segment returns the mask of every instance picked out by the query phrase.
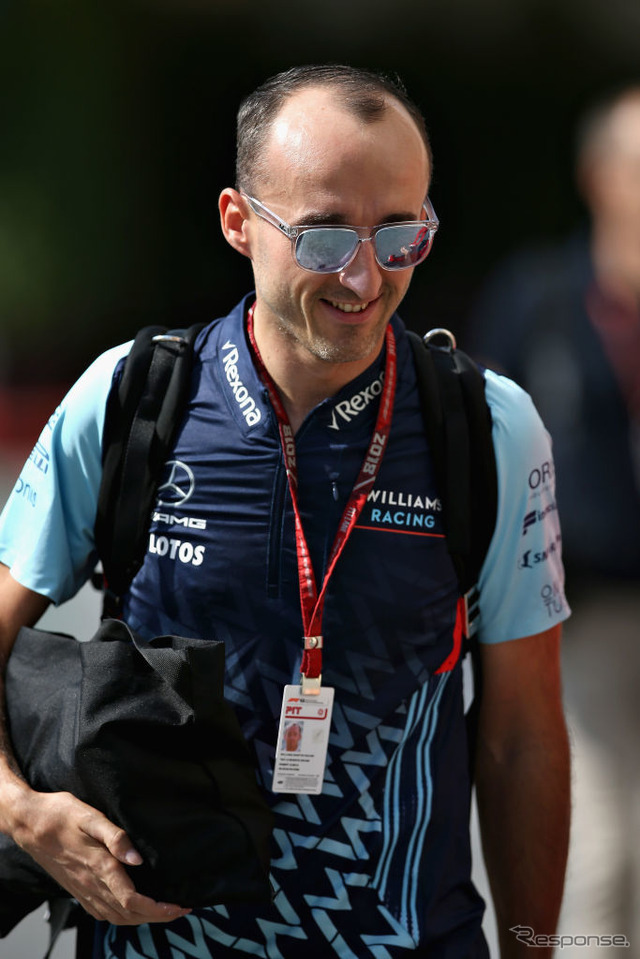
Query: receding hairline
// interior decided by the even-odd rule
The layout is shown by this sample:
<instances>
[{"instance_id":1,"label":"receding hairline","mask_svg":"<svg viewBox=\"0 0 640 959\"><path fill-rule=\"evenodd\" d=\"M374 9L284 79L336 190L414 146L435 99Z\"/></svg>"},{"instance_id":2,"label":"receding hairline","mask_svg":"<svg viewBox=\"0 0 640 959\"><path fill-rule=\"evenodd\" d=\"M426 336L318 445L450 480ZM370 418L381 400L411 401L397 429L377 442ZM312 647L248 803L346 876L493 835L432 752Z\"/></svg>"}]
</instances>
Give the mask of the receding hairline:
<instances>
[{"instance_id":1,"label":"receding hairline","mask_svg":"<svg viewBox=\"0 0 640 959\"><path fill-rule=\"evenodd\" d=\"M236 185L238 189L252 189L256 178L262 174L264 148L275 123L289 103L299 95L314 89L326 91L332 95L336 104L364 124L373 124L384 119L392 107L400 108L412 124L425 148L428 176L433 170L433 158L430 140L422 112L407 93L401 80L364 70L329 65L325 67L294 68L267 81L243 101L238 112L238 132L236 172Z\"/></svg>"},{"instance_id":2,"label":"receding hairline","mask_svg":"<svg viewBox=\"0 0 640 959\"><path fill-rule=\"evenodd\" d=\"M263 141L265 148L274 133L276 127L289 107L293 105L295 110L295 101L316 91L326 95L327 105L344 114L359 123L365 128L372 127L384 122L395 110L411 125L424 148L428 169L431 161L431 151L411 113L401 101L390 94L383 92L376 96L375 109L372 103L364 109L361 100L355 102L338 87L332 87L328 85L310 85L294 92L284 100L266 128ZM322 101L317 102L322 106Z\"/></svg>"}]
</instances>

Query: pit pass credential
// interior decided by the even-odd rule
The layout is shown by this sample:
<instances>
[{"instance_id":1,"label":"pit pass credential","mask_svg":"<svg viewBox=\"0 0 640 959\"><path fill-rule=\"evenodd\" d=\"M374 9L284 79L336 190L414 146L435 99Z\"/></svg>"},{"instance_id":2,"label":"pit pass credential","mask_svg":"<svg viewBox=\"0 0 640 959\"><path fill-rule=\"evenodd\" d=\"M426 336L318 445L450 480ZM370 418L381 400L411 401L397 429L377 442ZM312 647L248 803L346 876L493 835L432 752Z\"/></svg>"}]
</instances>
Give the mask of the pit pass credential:
<instances>
[{"instance_id":1,"label":"pit pass credential","mask_svg":"<svg viewBox=\"0 0 640 959\"><path fill-rule=\"evenodd\" d=\"M319 795L322 790L327 754L334 694L334 688L322 686L318 694L302 696L300 684L285 686L278 734L272 790L276 793L302 793Z\"/></svg>"}]
</instances>

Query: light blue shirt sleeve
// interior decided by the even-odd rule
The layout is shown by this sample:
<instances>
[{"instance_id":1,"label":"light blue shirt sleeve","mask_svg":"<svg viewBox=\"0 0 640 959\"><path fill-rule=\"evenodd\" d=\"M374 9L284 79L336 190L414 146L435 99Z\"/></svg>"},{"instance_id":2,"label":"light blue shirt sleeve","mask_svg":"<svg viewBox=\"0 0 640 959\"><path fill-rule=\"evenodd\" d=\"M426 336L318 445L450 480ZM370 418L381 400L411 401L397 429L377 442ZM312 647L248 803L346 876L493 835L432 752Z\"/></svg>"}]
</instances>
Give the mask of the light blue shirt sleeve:
<instances>
[{"instance_id":1,"label":"light blue shirt sleeve","mask_svg":"<svg viewBox=\"0 0 640 959\"><path fill-rule=\"evenodd\" d=\"M102 438L106 404L116 364L131 349L129 343L114 348L101 355L77 381L46 424L11 493L0 518L0 561L9 567L14 578L23 585L59 604L74 595L90 575L97 559L93 533L102 468Z\"/></svg>"},{"instance_id":2,"label":"light blue shirt sleeve","mask_svg":"<svg viewBox=\"0 0 640 959\"><path fill-rule=\"evenodd\" d=\"M486 377L486 395L492 416L498 480L498 505L496 527L479 579L480 599L479 642L496 643L539 633L566 619L570 614L564 591L564 573L561 555L561 535L555 493L555 479L551 440L528 394L507 378L488 371Z\"/></svg>"}]
</instances>

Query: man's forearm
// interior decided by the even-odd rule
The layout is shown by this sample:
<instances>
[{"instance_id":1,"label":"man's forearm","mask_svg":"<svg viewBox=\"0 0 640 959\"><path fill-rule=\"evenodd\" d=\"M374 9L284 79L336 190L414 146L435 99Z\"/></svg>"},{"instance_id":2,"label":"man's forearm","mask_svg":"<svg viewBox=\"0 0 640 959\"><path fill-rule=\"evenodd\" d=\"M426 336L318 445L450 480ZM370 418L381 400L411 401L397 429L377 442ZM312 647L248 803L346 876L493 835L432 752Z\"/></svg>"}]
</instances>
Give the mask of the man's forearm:
<instances>
[{"instance_id":1,"label":"man's forearm","mask_svg":"<svg viewBox=\"0 0 640 959\"><path fill-rule=\"evenodd\" d=\"M26 818L25 803L32 792L23 777L14 754L7 728L4 683L5 670L16 637L21 626L35 624L51 602L47 598L24 587L14 579L6 565L0 563L0 831L13 835L16 828L23 824Z\"/></svg>"},{"instance_id":2,"label":"man's forearm","mask_svg":"<svg viewBox=\"0 0 640 959\"><path fill-rule=\"evenodd\" d=\"M4 668L6 657L0 654L3 668L0 677L0 832L4 832L20 843L20 838L28 827L30 818L29 803L35 795L25 779L14 754L7 726L4 684Z\"/></svg>"},{"instance_id":3,"label":"man's forearm","mask_svg":"<svg viewBox=\"0 0 640 959\"><path fill-rule=\"evenodd\" d=\"M514 747L513 751L498 755L480 741L478 746L477 793L484 851L496 912L502 959L526 955L530 947L509 931L517 926L528 927L537 935L550 935L555 932L562 899L569 833L570 811L570 765L568 739L563 726L556 730L552 738ZM535 953L541 958L552 954L552 949L540 948Z\"/></svg>"}]
</instances>

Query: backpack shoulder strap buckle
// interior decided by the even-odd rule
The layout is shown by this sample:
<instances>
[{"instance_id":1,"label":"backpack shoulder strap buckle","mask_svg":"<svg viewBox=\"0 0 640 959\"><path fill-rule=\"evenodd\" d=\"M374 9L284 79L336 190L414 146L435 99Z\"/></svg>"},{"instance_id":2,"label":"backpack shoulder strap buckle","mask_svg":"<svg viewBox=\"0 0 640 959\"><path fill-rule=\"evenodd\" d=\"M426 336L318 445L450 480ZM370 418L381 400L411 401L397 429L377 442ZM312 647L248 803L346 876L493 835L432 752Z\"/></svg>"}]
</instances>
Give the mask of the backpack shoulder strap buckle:
<instances>
[{"instance_id":1,"label":"backpack shoulder strap buckle","mask_svg":"<svg viewBox=\"0 0 640 959\"><path fill-rule=\"evenodd\" d=\"M435 328L425 333L423 339L426 346L434 346L439 349L443 349L449 352L453 352L457 347L457 342L453 333L449 330L445 328ZM440 346L434 341L439 338L442 338L446 341L444 346Z\"/></svg>"}]
</instances>

